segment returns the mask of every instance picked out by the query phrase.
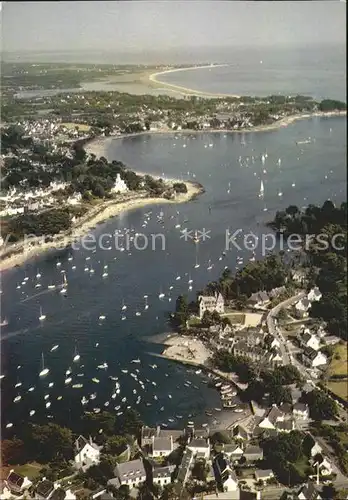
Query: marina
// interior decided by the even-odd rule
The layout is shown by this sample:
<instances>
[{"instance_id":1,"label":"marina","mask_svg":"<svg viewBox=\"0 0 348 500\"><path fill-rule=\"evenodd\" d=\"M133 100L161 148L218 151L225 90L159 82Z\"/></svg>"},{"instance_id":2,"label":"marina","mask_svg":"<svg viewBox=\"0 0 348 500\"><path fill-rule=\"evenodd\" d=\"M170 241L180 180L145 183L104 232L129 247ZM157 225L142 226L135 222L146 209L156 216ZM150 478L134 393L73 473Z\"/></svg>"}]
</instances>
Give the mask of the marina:
<instances>
[{"instance_id":1,"label":"marina","mask_svg":"<svg viewBox=\"0 0 348 500\"><path fill-rule=\"evenodd\" d=\"M262 257L259 247L252 250L226 249L226 230L243 229L242 235L253 232L259 240L268 229L265 224L278 209L295 203L300 207L330 198L338 203L344 198L346 174L343 162L344 152L345 118L334 117L298 122L286 128L266 134L214 134L153 136L149 135L115 140L108 148L107 155L155 174L199 179L207 191L193 202L182 205L157 205L123 213L119 217L100 224L93 230L96 236L117 230L135 240L136 234L165 234L166 248L137 250L123 245L124 251L89 251L81 247L45 254L19 268L2 272L2 313L7 322L1 330L3 358L1 386L4 395L3 424L6 429L15 429L23 421L41 422L52 415L62 424L86 411L98 413L104 407L121 414L129 407L136 408L148 424L175 426L179 415L183 425L189 422L212 425L244 415L233 389L223 388L223 402L217 386L212 386L200 367L189 367L147 354L150 350L159 355L164 351L160 344L148 345L152 336L168 330L167 316L174 309L176 297L183 292L192 300L207 282L218 278L226 267L235 270L245 262ZM309 135L317 141L303 145L299 156L297 141ZM185 227L193 231L193 241L184 241L181 231ZM311 190L313 176L320 181L314 194ZM204 242L200 232L204 227L211 232ZM195 157L195 162L188 163L187 152ZM263 198L259 197L260 185L264 187ZM277 143L272 138L272 134L277 134ZM143 165L136 165L139 157ZM212 174L212 163L217 171ZM175 156L168 153L175 150Z\"/></svg>"}]
</instances>

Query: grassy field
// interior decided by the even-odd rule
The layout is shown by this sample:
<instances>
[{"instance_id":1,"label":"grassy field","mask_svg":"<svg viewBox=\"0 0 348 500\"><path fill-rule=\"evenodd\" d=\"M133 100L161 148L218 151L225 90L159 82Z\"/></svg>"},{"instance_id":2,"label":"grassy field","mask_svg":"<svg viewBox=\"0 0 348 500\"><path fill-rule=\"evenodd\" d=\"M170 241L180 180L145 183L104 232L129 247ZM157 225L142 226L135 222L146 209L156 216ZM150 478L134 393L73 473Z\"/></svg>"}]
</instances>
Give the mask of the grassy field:
<instances>
[{"instance_id":1,"label":"grassy field","mask_svg":"<svg viewBox=\"0 0 348 500\"><path fill-rule=\"evenodd\" d=\"M335 395L336 394L343 399L347 401L348 401L348 380L343 380L341 381L329 381L327 384L328 389L332 391Z\"/></svg>"},{"instance_id":2,"label":"grassy field","mask_svg":"<svg viewBox=\"0 0 348 500\"><path fill-rule=\"evenodd\" d=\"M13 469L19 474L23 476L27 476L29 480L32 480L37 478L38 477L43 466L38 463L34 462L32 463L28 463L23 465L17 466L13 466Z\"/></svg>"},{"instance_id":3,"label":"grassy field","mask_svg":"<svg viewBox=\"0 0 348 500\"><path fill-rule=\"evenodd\" d=\"M334 353L329 368L329 376L336 375L347 375L348 377L347 370L348 363L347 354L347 343L341 344L335 346Z\"/></svg>"},{"instance_id":4,"label":"grassy field","mask_svg":"<svg viewBox=\"0 0 348 500\"><path fill-rule=\"evenodd\" d=\"M74 127L78 127L79 130L83 132L87 132L89 131L91 127L89 125L85 124L77 123L72 123L69 122L65 123L61 123L61 125L66 127L68 130L72 130L76 128Z\"/></svg>"},{"instance_id":5,"label":"grassy field","mask_svg":"<svg viewBox=\"0 0 348 500\"><path fill-rule=\"evenodd\" d=\"M244 324L245 322L246 315L243 313L237 313L234 312L230 313L226 313L221 315L222 317L226 317L230 320L232 324Z\"/></svg>"}]
</instances>

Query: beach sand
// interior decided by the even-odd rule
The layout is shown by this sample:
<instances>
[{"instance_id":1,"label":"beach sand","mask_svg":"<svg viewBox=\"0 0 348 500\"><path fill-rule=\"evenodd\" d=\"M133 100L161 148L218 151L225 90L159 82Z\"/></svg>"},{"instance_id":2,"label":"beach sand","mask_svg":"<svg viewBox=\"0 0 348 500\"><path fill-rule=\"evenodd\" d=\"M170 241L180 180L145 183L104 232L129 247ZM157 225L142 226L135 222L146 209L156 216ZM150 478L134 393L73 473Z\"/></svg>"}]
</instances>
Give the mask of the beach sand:
<instances>
[{"instance_id":1,"label":"beach sand","mask_svg":"<svg viewBox=\"0 0 348 500\"><path fill-rule=\"evenodd\" d=\"M189 337L182 337L177 335L166 339L165 343L166 347L162 354L162 355L170 359L174 359L179 361L196 363L200 365L204 365L211 356L212 354L210 350L200 341L196 339Z\"/></svg>"}]
</instances>

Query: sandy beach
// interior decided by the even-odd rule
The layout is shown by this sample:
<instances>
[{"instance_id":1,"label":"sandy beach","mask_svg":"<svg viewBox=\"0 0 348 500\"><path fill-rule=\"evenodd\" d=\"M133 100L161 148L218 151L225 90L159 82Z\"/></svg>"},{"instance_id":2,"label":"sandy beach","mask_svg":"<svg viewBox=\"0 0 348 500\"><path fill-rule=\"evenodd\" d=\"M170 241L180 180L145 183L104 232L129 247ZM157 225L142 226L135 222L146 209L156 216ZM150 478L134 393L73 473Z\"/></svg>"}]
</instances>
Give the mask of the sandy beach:
<instances>
[{"instance_id":1,"label":"sandy beach","mask_svg":"<svg viewBox=\"0 0 348 500\"><path fill-rule=\"evenodd\" d=\"M201 193L204 189L198 184L189 181L185 183L187 187L187 193L183 193L177 194L176 198L171 200L160 198L148 197L147 192L133 192L123 195L122 201L111 200L100 204L92 209L74 225L69 233L59 235L51 242L43 243L42 238L30 239L30 242L13 245L8 248L3 249L0 262L0 271L6 270L22 264L28 260L35 257L48 250L53 249L62 249L71 244L78 241L92 230L98 224L111 218L118 216L123 212L138 209L150 205L158 205L189 202ZM176 182L176 179L165 179L169 183Z\"/></svg>"},{"instance_id":2,"label":"sandy beach","mask_svg":"<svg viewBox=\"0 0 348 500\"><path fill-rule=\"evenodd\" d=\"M149 81L156 84L161 86L168 90L172 90L180 93L184 95L198 95L204 97L210 98L229 97L241 97L234 94L212 93L197 90L165 82L160 79L161 75L168 74L176 72L185 71L189 71L201 69L210 69L218 67L227 67L229 64L217 64L215 65L195 66L184 68L176 68L155 73L149 75Z\"/></svg>"}]
</instances>

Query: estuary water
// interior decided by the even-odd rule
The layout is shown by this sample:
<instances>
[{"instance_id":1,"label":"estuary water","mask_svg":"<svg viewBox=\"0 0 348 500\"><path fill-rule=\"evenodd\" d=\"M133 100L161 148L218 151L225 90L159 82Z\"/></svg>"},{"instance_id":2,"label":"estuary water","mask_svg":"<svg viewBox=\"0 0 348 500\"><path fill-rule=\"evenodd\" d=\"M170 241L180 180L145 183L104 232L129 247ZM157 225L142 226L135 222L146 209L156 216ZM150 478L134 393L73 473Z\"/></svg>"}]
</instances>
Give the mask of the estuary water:
<instances>
[{"instance_id":1,"label":"estuary water","mask_svg":"<svg viewBox=\"0 0 348 500\"><path fill-rule=\"evenodd\" d=\"M185 292L191 300L208 281L217 279L226 265L235 270L237 257L244 257L245 264L252 256L252 251L226 246L226 231L240 230L239 241L250 231L259 236L270 231L264 225L278 210L293 204L303 207L310 203L322 203L329 198L338 204L346 198L346 117L314 118L276 130L252 133L220 133L144 135L114 140L105 155L110 159L119 159L138 171L201 182L206 192L190 203L174 205L159 204L128 212L97 226L94 232L96 236L127 230L141 234L137 250L131 240L125 250L79 249L43 255L21 267L2 272L2 318L8 318L8 326L2 327L2 426L14 424L5 430L10 436L22 422L52 420L67 424L85 411L103 410L124 411L127 406L137 408L146 423L180 426L188 420L205 422L204 409L221 405L217 392L208 388L202 377L173 362L155 358L149 352L161 352L162 346L147 342L154 335L169 331L168 316L174 309L177 296ZM181 232L184 228L206 232L205 240L196 245L189 238L186 242ZM66 296L47 286L62 283L63 269L69 283ZM46 377L39 378L43 353L45 367L50 370ZM151 246L151 237L154 233L164 235ZM262 179L265 188L263 200L258 196ZM261 248L256 247L256 258L261 257ZM150 243L141 250L147 237ZM80 404L83 397L89 401L84 405ZM39 321L40 312L47 318ZM187 282L192 279L192 291ZM263 164L262 155L267 156Z\"/></svg>"}]
</instances>

